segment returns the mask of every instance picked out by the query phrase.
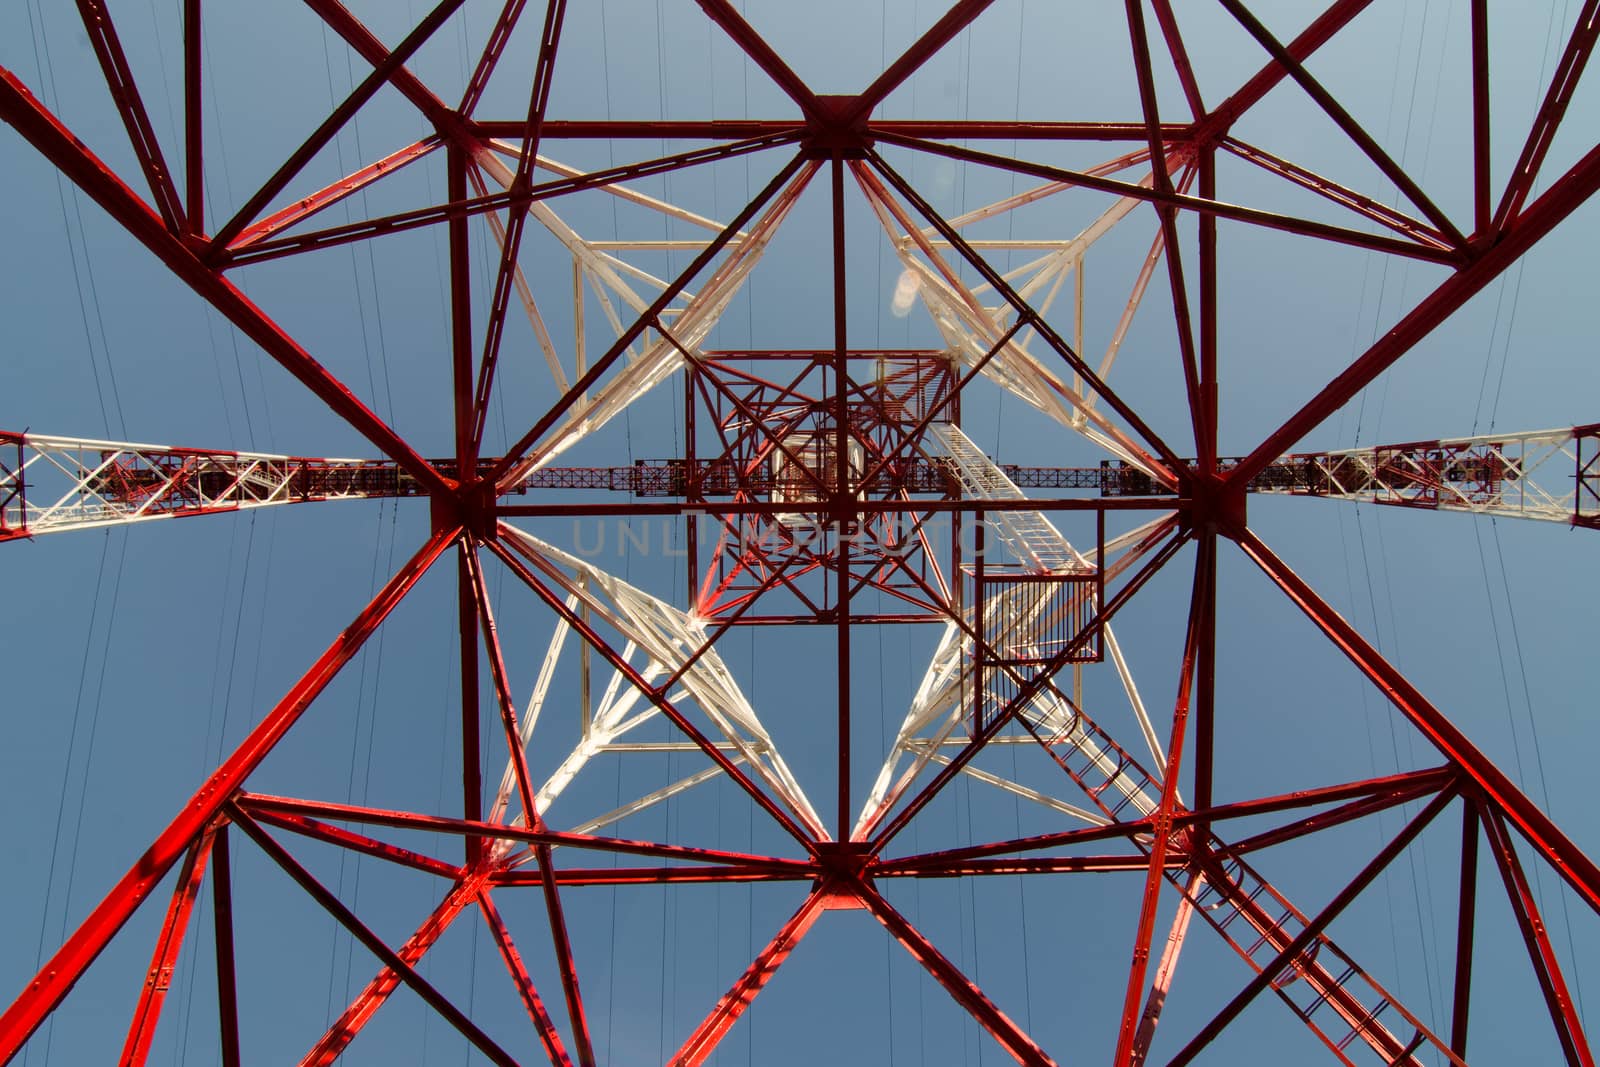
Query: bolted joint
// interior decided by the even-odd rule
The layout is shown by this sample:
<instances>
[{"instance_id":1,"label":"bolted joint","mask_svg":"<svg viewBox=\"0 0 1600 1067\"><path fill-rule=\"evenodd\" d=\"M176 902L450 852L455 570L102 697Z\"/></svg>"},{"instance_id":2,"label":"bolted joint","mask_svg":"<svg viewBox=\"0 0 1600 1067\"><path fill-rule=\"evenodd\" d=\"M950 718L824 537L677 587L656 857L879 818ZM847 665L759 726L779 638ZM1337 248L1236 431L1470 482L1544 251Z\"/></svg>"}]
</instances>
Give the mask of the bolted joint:
<instances>
[{"instance_id":1,"label":"bolted joint","mask_svg":"<svg viewBox=\"0 0 1600 1067\"><path fill-rule=\"evenodd\" d=\"M830 842L818 843L816 853L817 862L822 871L817 884L824 897L824 907L830 910L847 910L865 907L862 895L875 859L868 842Z\"/></svg>"},{"instance_id":2,"label":"bolted joint","mask_svg":"<svg viewBox=\"0 0 1600 1067\"><path fill-rule=\"evenodd\" d=\"M1219 474L1197 474L1188 487L1188 493L1182 501L1181 513L1185 524L1191 530L1224 536L1236 540L1247 531L1247 496L1245 486L1232 484L1234 480Z\"/></svg>"},{"instance_id":3,"label":"bolted joint","mask_svg":"<svg viewBox=\"0 0 1600 1067\"><path fill-rule=\"evenodd\" d=\"M495 482L474 478L457 486L452 492L432 495L432 525L434 533L459 527L478 540L493 539L497 523L497 495Z\"/></svg>"},{"instance_id":4,"label":"bolted joint","mask_svg":"<svg viewBox=\"0 0 1600 1067\"><path fill-rule=\"evenodd\" d=\"M853 882L863 877L866 871L875 861L870 842L854 841L827 841L816 844L816 857L818 865L824 871L838 879L848 882Z\"/></svg>"},{"instance_id":5,"label":"bolted joint","mask_svg":"<svg viewBox=\"0 0 1600 1067\"><path fill-rule=\"evenodd\" d=\"M809 159L830 159L836 156L846 159L864 159L874 140L868 132L867 113L859 110L859 97L848 95L817 95L817 111L808 118L807 133L803 143L803 150Z\"/></svg>"}]
</instances>

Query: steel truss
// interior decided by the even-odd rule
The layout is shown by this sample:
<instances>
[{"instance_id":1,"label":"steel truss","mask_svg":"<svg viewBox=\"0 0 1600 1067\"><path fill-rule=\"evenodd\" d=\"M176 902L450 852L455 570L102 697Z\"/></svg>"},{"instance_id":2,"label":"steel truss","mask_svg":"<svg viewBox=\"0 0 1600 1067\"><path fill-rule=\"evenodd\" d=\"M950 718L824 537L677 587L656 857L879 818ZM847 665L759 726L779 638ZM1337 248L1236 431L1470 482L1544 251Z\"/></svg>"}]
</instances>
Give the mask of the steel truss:
<instances>
[{"instance_id":1,"label":"steel truss","mask_svg":"<svg viewBox=\"0 0 1600 1067\"><path fill-rule=\"evenodd\" d=\"M1113 122L892 121L876 115L884 100L990 5L959 0L859 95L818 96L727 0L698 0L705 16L793 101L796 119L596 122L546 116L567 6L507 0L458 104L446 103L406 65L462 4L444 0L391 49L336 0L306 2L372 69L346 101L213 233L206 228L202 4L185 0L182 166L169 166L103 0L77 3L139 168L126 181L83 145L12 72L0 70L0 116L139 242L377 448L382 461L325 460L0 434L0 540L87 526L349 497L426 497L432 534L231 754L0 1016L0 1062L11 1061L138 909L172 885L147 979L136 992L121 1063L145 1063L199 893L213 891L221 1061L241 1063L230 851L248 839L382 962L379 971L301 1060L334 1061L403 983L494 1063L516 1061L418 969L448 927L480 916L550 1062L596 1062L563 900L585 885L794 880L812 890L670 1060L702 1064L825 911L865 908L1018 1063L1057 1062L883 896L883 879L1125 870L1145 874L1114 1058L1118 1067L1146 1062L1193 918L1215 929L1250 972L1236 996L1168 1062L1189 1063L1260 994L1271 989L1342 1064L1466 1064L1478 848L1494 860L1567 1063L1595 1063L1522 862L1529 855L1600 913L1600 869L1436 707L1250 529L1248 493L1286 493L1600 525L1600 431L1593 426L1312 454L1284 454L1600 190L1600 144L1557 176L1544 163L1600 29L1600 0L1585 0L1507 184L1490 183L1487 3L1471 3L1472 198L1471 224L1445 213L1306 68L1368 3L1338 0L1290 40L1278 39L1238 0L1219 3L1262 52L1261 66L1221 102L1202 98L1172 4L1128 0L1125 14L1143 113ZM1217 804L1213 779L1217 566L1230 540L1372 681L1445 762L1396 775ZM446 812L395 811L253 791L250 776L425 573L449 556L456 562L462 685L462 795ZM1243 458L1218 457L1218 219L1446 266L1446 279ZM449 243L454 455L428 461L228 279L251 265L433 225ZM1431 1020L1403 1003L1333 940L1329 926L1452 804L1463 812L1460 933L1450 1018ZM835 627L838 796L810 798L716 646L732 626L754 624ZM820 351L712 349L712 333L799 200L815 184L831 205L835 345ZM852 627L934 621L944 632L867 797L851 796ZM938 352L860 352L847 343L845 197L863 197L945 343ZM533 534L532 519L584 515L688 515L690 604L674 605ZM1397 208L1235 138L1232 126L1284 82L1294 82L1402 195ZM1157 269L1166 271L1196 458L1165 442L1107 381ZM388 944L294 858L287 834L436 875L440 902L400 946ZM769 855L608 836L617 822L716 778L733 784L794 840L787 855ZM1110 623L1181 552L1195 565L1172 717L1150 713ZM960 429L961 392L981 375L1111 456L1094 468L999 467ZM1410 803L1418 812L1317 912L1301 909L1257 869L1269 848ZM890 844L960 774L1039 805L1068 826L1040 836L891 856ZM600 755L661 750L628 735L662 719L706 762L697 772L563 830L549 814L571 782ZM687 455L627 468L558 468L553 462L674 375L684 378ZM687 269L667 280L629 260L652 239L587 240L557 213L563 199L594 189L699 229ZM300 189L302 169L383 88L393 88L434 130L322 189ZM527 318L557 399L499 457L482 451L513 301ZM1084 273L1097 240L1140 219L1156 222L1148 253L1098 360L1084 355ZM786 159L749 205L724 223L689 212L626 183L741 157ZM948 220L879 151L884 145L1035 178L1039 186ZM555 623L530 699L519 707L484 573L491 560L549 608ZM336 227L316 216L398 170L444 159L447 200ZM1113 200L1083 231L1000 243L966 238L965 227L1084 189ZM580 742L543 782L528 767L564 646L582 648ZM1337 207L1341 224L1269 211L1218 196L1219 156L1246 162ZM519 21L542 19L526 115L486 118L477 107ZM538 990L494 900L525 890L539 894L560 989ZM546 154L552 141L692 139L704 147L587 172ZM1102 658L1112 662L1141 734L1135 755L1084 706L1079 672ZM1061 771L1058 791L1037 790L974 764L981 750L1010 743L1040 749ZM572 257L571 291L538 293L521 266L530 219ZM1105 164L1077 171L973 146L1076 140L1114 145ZM481 647L507 766L490 795L478 764ZM499 258L484 323L474 326L469 227L479 226ZM436 831L461 840L460 859L426 855L383 840L391 829ZM1162 117L1155 100L1156 43L1182 86L1188 117ZM572 300L574 343L557 343L539 306ZM1164 953L1150 966L1162 899L1178 902ZM905 604L902 614L869 613L851 601L868 589ZM1003 274L983 254L1011 247L1038 255ZM1073 546L1060 527L1089 516L1096 545ZM1240 838L1234 820L1279 815L1289 820ZM1071 338L1049 317L1070 280ZM576 500L562 490L627 490L631 499ZM592 852L629 857L637 866L581 866ZM1091 490L1099 495L1028 498L1023 488ZM1191 224L1199 255L1185 263L1179 227ZM928 532L935 514L954 523L948 545ZM1117 854L1075 851L1108 840Z\"/></svg>"},{"instance_id":2,"label":"steel truss","mask_svg":"<svg viewBox=\"0 0 1600 1067\"><path fill-rule=\"evenodd\" d=\"M0 431L0 504L0 540L169 518L224 513L279 504L334 500L426 497L421 484L393 460L313 458L91 440ZM1423 509L1456 511L1600 528L1600 425L1282 456L1248 481L1247 493L1313 496ZM989 496L968 469L981 467L992 485L1009 484L1011 499L1022 499L1021 489L1093 490L1107 497L1172 497L1142 468L1114 459L1093 467L1041 467L993 463L951 421L923 416L914 444L905 436L874 451L871 469L857 472L856 488L886 501L930 494L951 500ZM744 504L814 495L820 486L792 447L786 451L769 435L756 442L752 423L737 436L748 456L634 461L629 467L540 467L505 487L502 496L549 490L603 490L650 498L677 498L709 507L727 497ZM779 540L793 546L793 531L781 535L771 513L741 530L723 507L720 521L734 543L763 549L735 568L769 559ZM1017 517L996 514L1002 540L1034 568L1057 569L1067 563L1018 541ZM930 361L947 366L940 353L851 353L851 359ZM887 556L904 556L909 547L891 539L902 531L876 517ZM852 411L855 418L884 426L885 397ZM434 459L432 467L452 478L459 477L453 459ZM809 570L826 567L829 556L811 553ZM479 458L480 477L495 468L498 458ZM957 435L966 464L950 450L949 436ZM1242 461L1225 457L1217 462L1224 472ZM792 435L794 428L777 419L772 425ZM732 411L743 420L748 404Z\"/></svg>"}]
</instances>

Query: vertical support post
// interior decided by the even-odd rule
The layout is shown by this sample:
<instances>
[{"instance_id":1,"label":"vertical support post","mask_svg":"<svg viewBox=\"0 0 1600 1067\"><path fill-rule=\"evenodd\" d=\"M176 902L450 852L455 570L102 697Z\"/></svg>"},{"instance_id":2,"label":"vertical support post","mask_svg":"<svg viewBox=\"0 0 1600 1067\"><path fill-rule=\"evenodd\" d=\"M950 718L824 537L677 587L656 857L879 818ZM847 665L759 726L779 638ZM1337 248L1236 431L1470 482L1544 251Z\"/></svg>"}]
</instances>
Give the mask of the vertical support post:
<instances>
[{"instance_id":1,"label":"vertical support post","mask_svg":"<svg viewBox=\"0 0 1600 1067\"><path fill-rule=\"evenodd\" d=\"M1595 1061L1548 936L1548 931L1515 850L1515 845L1499 812L1486 806L1482 812L1484 832L1505 885L1506 891L1523 936L1565 1058L1570 1067L1595 1067Z\"/></svg>"},{"instance_id":2,"label":"vertical support post","mask_svg":"<svg viewBox=\"0 0 1600 1067\"><path fill-rule=\"evenodd\" d=\"M1460 892L1450 1048L1455 1055L1465 1060L1469 1020L1478 855L1479 816L1476 805L1468 801L1463 804Z\"/></svg>"},{"instance_id":3,"label":"vertical support post","mask_svg":"<svg viewBox=\"0 0 1600 1067\"><path fill-rule=\"evenodd\" d=\"M1173 981L1180 953L1191 921L1196 911L1194 900L1200 888L1202 877L1198 870L1193 870L1182 892L1158 969L1150 990L1134 1044L1131 1062L1135 1067L1143 1067Z\"/></svg>"},{"instance_id":4,"label":"vertical support post","mask_svg":"<svg viewBox=\"0 0 1600 1067\"><path fill-rule=\"evenodd\" d=\"M1470 28L1472 48L1473 167L1474 233L1480 240L1487 238L1492 225L1490 184L1491 180L1490 156L1491 140L1487 0L1471 0Z\"/></svg>"},{"instance_id":5,"label":"vertical support post","mask_svg":"<svg viewBox=\"0 0 1600 1067\"><path fill-rule=\"evenodd\" d=\"M1199 285L1199 386L1201 405L1197 438L1200 477L1209 481L1217 477L1220 420L1218 370L1219 282L1217 266L1217 221L1214 215L1204 212L1197 220ZM1196 671L1193 801L1198 810L1213 807L1215 728L1215 675L1217 570L1217 533L1207 530L1201 534L1202 555L1207 559L1210 573L1200 611ZM1199 194L1205 200L1216 200L1216 149L1213 142L1202 149L1197 159Z\"/></svg>"},{"instance_id":6,"label":"vertical support post","mask_svg":"<svg viewBox=\"0 0 1600 1067\"><path fill-rule=\"evenodd\" d=\"M834 373L835 469L831 511L837 539L838 576L837 605L838 765L837 841L847 841L850 833L851 715L851 625L850 546L857 517L853 508L854 492L849 483L848 368L846 317L846 245L845 241L843 159L836 152L831 161L834 340L833 367Z\"/></svg>"},{"instance_id":7,"label":"vertical support post","mask_svg":"<svg viewBox=\"0 0 1600 1067\"><path fill-rule=\"evenodd\" d=\"M574 956L555 877L551 846L541 843L535 847L552 940L570 1023L581 1067L596 1067L596 1060L586 1015L582 1002Z\"/></svg>"},{"instance_id":8,"label":"vertical support post","mask_svg":"<svg viewBox=\"0 0 1600 1067\"><path fill-rule=\"evenodd\" d=\"M212 883L215 954L217 975L220 1046L222 1067L240 1067L241 1059L237 1001L237 985L233 928L233 904L228 830L225 824L217 830L213 843Z\"/></svg>"},{"instance_id":9,"label":"vertical support post","mask_svg":"<svg viewBox=\"0 0 1600 1067\"><path fill-rule=\"evenodd\" d=\"M1160 801L1153 815L1150 860L1136 934L1114 1060L1115 1067L1128 1067L1133 1063L1151 944L1172 832L1172 823L1194 679L1202 619L1216 546L1214 538L1206 538L1198 545L1185 645L1167 750L1168 754Z\"/></svg>"},{"instance_id":10,"label":"vertical support post","mask_svg":"<svg viewBox=\"0 0 1600 1067\"><path fill-rule=\"evenodd\" d=\"M461 725L463 818L470 821L482 821L482 798L479 720L480 712L479 675L479 625L475 604L471 565L467 556L473 549L467 538L458 543L458 614L461 692ZM484 844L479 836L467 835L464 840L467 867L476 867Z\"/></svg>"},{"instance_id":11,"label":"vertical support post","mask_svg":"<svg viewBox=\"0 0 1600 1067\"><path fill-rule=\"evenodd\" d=\"M1166 250L1165 256L1180 351L1197 450L1203 457L1208 451L1197 353L1183 268L1176 213L1170 202L1156 204ZM1138 88L1145 122L1153 188L1167 197L1174 194L1166 146L1162 137L1156 90L1141 0L1124 0Z\"/></svg>"},{"instance_id":12,"label":"vertical support post","mask_svg":"<svg viewBox=\"0 0 1600 1067\"><path fill-rule=\"evenodd\" d=\"M479 910L488 926L504 963L532 1020L551 1063L565 1067L571 1067L571 1062L553 1022L528 973L521 957L488 891L483 889L478 895Z\"/></svg>"},{"instance_id":13,"label":"vertical support post","mask_svg":"<svg viewBox=\"0 0 1600 1067\"><path fill-rule=\"evenodd\" d=\"M1217 270L1217 218L1212 213L1201 213L1197 221L1199 244L1199 300L1200 336L1199 340L1201 409L1199 420L1203 433L1198 441L1200 469L1207 477L1215 473L1218 448L1218 320L1219 285ZM1198 190L1201 198L1208 201L1216 200L1216 147L1209 145L1200 152L1198 159Z\"/></svg>"},{"instance_id":14,"label":"vertical support post","mask_svg":"<svg viewBox=\"0 0 1600 1067\"><path fill-rule=\"evenodd\" d=\"M473 406L474 396L472 343L470 249L467 216L457 214L447 223L451 305L452 388L455 427L455 447L458 481L464 481L471 477L476 465L476 449L473 432ZM466 199L466 154L459 146L452 144L447 148L447 200L457 204Z\"/></svg>"},{"instance_id":15,"label":"vertical support post","mask_svg":"<svg viewBox=\"0 0 1600 1067\"><path fill-rule=\"evenodd\" d=\"M467 568L477 619L477 628L482 638L490 669L492 686L501 721L525 825L531 829L541 825L533 786L518 725L514 700L489 596L475 548L464 542L462 556Z\"/></svg>"},{"instance_id":16,"label":"vertical support post","mask_svg":"<svg viewBox=\"0 0 1600 1067\"><path fill-rule=\"evenodd\" d=\"M1194 804L1197 810L1206 810L1214 805L1213 793L1215 718L1216 654L1217 535L1209 532L1199 536L1202 550L1209 548L1208 561L1210 572L1200 612L1196 672L1196 733L1194 747Z\"/></svg>"},{"instance_id":17,"label":"vertical support post","mask_svg":"<svg viewBox=\"0 0 1600 1067\"><path fill-rule=\"evenodd\" d=\"M201 0L184 0L183 30L184 34L184 96L186 215L189 233L200 234L205 231L204 206L203 132L202 64L203 46L201 15Z\"/></svg>"},{"instance_id":18,"label":"vertical support post","mask_svg":"<svg viewBox=\"0 0 1600 1067\"><path fill-rule=\"evenodd\" d=\"M77 6L83 25L84 32L96 55L116 110L124 126L131 146L151 191L153 202L169 235L176 236L183 231L184 213L177 190L139 93L129 64L115 29L105 0L77 0Z\"/></svg>"},{"instance_id":19,"label":"vertical support post","mask_svg":"<svg viewBox=\"0 0 1600 1067\"><path fill-rule=\"evenodd\" d=\"M181 867L164 923L157 940L147 975L136 1006L119 1063L120 1067L141 1067L146 1061L185 935L194 903L199 893L212 843L212 835L208 832L191 846Z\"/></svg>"}]
</instances>

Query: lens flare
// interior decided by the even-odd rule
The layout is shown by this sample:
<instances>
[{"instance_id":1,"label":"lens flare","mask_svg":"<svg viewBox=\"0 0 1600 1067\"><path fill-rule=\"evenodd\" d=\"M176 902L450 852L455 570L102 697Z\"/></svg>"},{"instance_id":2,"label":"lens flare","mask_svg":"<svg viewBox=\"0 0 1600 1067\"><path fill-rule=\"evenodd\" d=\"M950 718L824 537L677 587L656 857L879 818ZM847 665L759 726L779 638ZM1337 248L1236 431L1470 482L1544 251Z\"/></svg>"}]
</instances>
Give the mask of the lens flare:
<instances>
[{"instance_id":1,"label":"lens flare","mask_svg":"<svg viewBox=\"0 0 1600 1067\"><path fill-rule=\"evenodd\" d=\"M899 277L891 301L891 311L895 318L904 318L909 314L921 285L922 280L919 274L907 269Z\"/></svg>"}]
</instances>

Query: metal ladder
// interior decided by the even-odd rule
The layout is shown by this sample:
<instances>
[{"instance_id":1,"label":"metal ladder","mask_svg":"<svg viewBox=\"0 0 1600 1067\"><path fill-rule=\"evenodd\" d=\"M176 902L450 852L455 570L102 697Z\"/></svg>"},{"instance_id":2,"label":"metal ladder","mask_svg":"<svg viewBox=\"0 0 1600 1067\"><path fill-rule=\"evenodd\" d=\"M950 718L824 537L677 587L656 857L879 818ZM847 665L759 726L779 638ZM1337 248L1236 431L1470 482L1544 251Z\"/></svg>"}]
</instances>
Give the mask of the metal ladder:
<instances>
[{"instance_id":1,"label":"metal ladder","mask_svg":"<svg viewBox=\"0 0 1600 1067\"><path fill-rule=\"evenodd\" d=\"M1032 570L1043 573L1079 572L1089 569L1089 564L1039 511L1006 510L990 513L986 518L989 526L997 532L1014 558ZM966 497L973 499L1006 500L1025 500L1024 492L957 426L950 423L935 423L929 426L928 440L935 442Z\"/></svg>"},{"instance_id":2,"label":"metal ladder","mask_svg":"<svg viewBox=\"0 0 1600 1067\"><path fill-rule=\"evenodd\" d=\"M1270 987L1347 1067L1357 1067L1356 1048L1366 1048L1384 1064L1406 1066L1460 1063L1440 1040L1325 934L1317 934ZM1212 832L1195 835L1179 832L1171 846L1190 855L1189 867L1203 876L1191 886L1177 867L1166 870L1167 881L1190 898L1201 916L1253 970L1261 971L1307 927L1309 919ZM1080 709L1046 691L1019 714L1052 757L1108 817L1117 822L1145 817L1155 808L1161 785ZM1408 1042L1388 1027L1395 1025L1412 1033ZM1136 847L1148 852L1149 839L1135 839Z\"/></svg>"}]
</instances>

